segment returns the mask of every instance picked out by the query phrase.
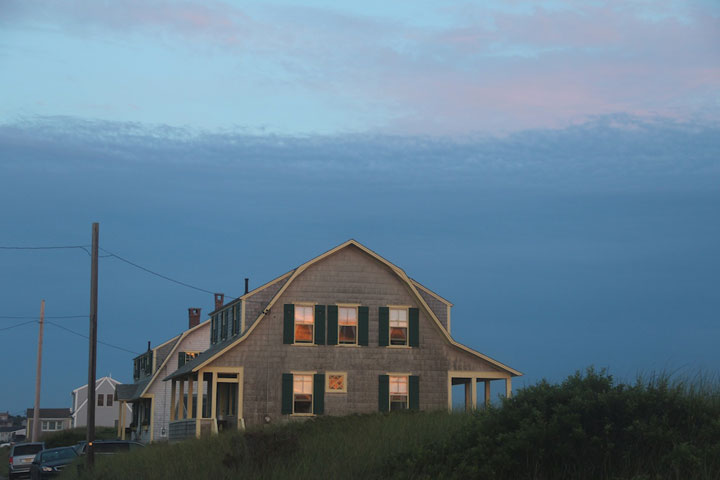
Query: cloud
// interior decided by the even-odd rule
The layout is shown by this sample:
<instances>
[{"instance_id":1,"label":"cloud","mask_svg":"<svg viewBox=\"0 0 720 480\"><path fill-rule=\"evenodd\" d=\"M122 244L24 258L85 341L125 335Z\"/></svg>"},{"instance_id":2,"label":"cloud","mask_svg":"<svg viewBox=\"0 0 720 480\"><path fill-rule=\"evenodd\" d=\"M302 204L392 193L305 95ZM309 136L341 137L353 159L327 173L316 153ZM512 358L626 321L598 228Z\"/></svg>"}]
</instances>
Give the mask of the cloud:
<instances>
[{"instance_id":1,"label":"cloud","mask_svg":"<svg viewBox=\"0 0 720 480\"><path fill-rule=\"evenodd\" d=\"M342 104L345 111L379 111L383 120L367 126L368 131L400 133L452 135L486 131L495 133L542 127L565 127L596 116L620 113L651 118L660 115L686 121L700 114L717 121L720 117L720 13L712 4L661 2L555 2L545 5L518 1L508 6L453 4L442 7L453 21L439 26L418 26L394 17L372 16L325 8L251 5L244 9L221 1L202 2L161 0L113 2L75 0L71 2L8 2L6 22L52 25L71 35L113 35L128 38L138 34L203 55L209 49L233 62L242 59L250 66L261 62L274 68L243 70L243 75L254 76L257 83L287 84L328 104Z\"/></svg>"},{"instance_id":2,"label":"cloud","mask_svg":"<svg viewBox=\"0 0 720 480\"><path fill-rule=\"evenodd\" d=\"M44 172L83 168L124 171L151 167L214 171L220 176L232 171L245 177L276 181L302 178L339 186L350 177L354 181L374 184L401 185L405 188L429 188L462 185L475 188L591 189L668 189L693 190L716 189L720 176L720 125L701 122L678 123L665 119L648 120L626 116L604 116L587 123L558 130L528 130L504 137L466 137L454 140L423 136L347 135L300 137L274 135L260 136L231 131L203 131L171 127L66 118L36 118L13 124L0 124L0 148L5 152L3 168L16 170L38 168Z\"/></svg>"}]
</instances>

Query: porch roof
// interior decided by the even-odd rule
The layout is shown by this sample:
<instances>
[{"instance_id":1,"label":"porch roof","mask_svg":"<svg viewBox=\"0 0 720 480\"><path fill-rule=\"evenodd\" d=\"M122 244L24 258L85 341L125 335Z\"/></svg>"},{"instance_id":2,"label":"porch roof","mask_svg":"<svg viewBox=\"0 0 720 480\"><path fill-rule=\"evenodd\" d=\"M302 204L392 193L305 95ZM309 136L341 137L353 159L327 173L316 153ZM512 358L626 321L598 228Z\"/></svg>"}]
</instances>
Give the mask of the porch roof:
<instances>
[{"instance_id":1,"label":"porch roof","mask_svg":"<svg viewBox=\"0 0 720 480\"><path fill-rule=\"evenodd\" d=\"M131 401L139 399L146 386L150 383L151 379L149 377L141 381L131 384L119 384L116 388L116 392L117 400L127 401Z\"/></svg>"}]
</instances>

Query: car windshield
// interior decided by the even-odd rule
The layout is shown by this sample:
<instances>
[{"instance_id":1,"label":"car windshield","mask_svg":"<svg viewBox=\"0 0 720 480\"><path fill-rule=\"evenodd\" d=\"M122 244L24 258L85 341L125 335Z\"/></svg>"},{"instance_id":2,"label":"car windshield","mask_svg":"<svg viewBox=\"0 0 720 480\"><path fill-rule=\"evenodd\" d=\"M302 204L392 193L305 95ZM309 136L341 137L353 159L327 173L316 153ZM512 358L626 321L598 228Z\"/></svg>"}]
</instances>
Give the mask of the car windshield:
<instances>
[{"instance_id":1,"label":"car windshield","mask_svg":"<svg viewBox=\"0 0 720 480\"><path fill-rule=\"evenodd\" d=\"M65 447L67 448L62 448L45 451L41 454L41 460L43 463L50 462L72 458L76 457L77 455L75 451L72 447Z\"/></svg>"},{"instance_id":2,"label":"car windshield","mask_svg":"<svg viewBox=\"0 0 720 480\"><path fill-rule=\"evenodd\" d=\"M128 443L116 443L109 442L105 443L94 443L94 451L97 453L111 453L128 451L129 447Z\"/></svg>"},{"instance_id":3,"label":"car windshield","mask_svg":"<svg viewBox=\"0 0 720 480\"><path fill-rule=\"evenodd\" d=\"M29 444L27 445L16 445L13 451L13 455L16 456L34 455L44 449L41 444Z\"/></svg>"}]
</instances>

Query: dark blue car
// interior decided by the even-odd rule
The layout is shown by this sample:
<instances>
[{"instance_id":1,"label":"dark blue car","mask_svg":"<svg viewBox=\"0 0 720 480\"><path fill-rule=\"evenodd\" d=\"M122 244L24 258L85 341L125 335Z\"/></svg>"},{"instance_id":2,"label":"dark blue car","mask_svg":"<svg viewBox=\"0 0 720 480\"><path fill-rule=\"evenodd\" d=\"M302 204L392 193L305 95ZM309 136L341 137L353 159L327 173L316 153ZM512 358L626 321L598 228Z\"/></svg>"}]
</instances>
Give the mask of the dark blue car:
<instances>
[{"instance_id":1,"label":"dark blue car","mask_svg":"<svg viewBox=\"0 0 720 480\"><path fill-rule=\"evenodd\" d=\"M74 448L70 447L60 447L56 448L46 449L36 454L30 468L30 476L31 480L40 480L57 476L66 466L74 461L78 456Z\"/></svg>"}]
</instances>

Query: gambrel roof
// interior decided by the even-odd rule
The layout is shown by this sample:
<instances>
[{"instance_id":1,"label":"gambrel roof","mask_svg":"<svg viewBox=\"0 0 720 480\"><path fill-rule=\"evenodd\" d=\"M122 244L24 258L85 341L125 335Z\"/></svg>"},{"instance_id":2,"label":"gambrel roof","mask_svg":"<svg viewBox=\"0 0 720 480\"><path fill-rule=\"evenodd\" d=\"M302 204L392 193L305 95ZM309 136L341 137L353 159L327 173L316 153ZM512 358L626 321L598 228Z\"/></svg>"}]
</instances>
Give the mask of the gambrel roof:
<instances>
[{"instance_id":1,"label":"gambrel roof","mask_svg":"<svg viewBox=\"0 0 720 480\"><path fill-rule=\"evenodd\" d=\"M523 375L522 373L464 345L454 340L418 291L419 287L449 306L453 306L450 302L411 279L407 275L403 270L378 254L355 240L351 239L334 248L312 259L269 283L270 284L289 276L287 280L248 329L238 337L232 337L217 343L182 367L166 377L165 381L196 372L216 359L232 348L246 340L275 304L281 297L287 288L309 267L345 248L353 246L361 250L389 268L405 283L416 299L418 303L429 317L435 324L449 344L458 349L477 357L506 372L511 376Z\"/></svg>"}]
</instances>

